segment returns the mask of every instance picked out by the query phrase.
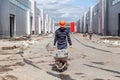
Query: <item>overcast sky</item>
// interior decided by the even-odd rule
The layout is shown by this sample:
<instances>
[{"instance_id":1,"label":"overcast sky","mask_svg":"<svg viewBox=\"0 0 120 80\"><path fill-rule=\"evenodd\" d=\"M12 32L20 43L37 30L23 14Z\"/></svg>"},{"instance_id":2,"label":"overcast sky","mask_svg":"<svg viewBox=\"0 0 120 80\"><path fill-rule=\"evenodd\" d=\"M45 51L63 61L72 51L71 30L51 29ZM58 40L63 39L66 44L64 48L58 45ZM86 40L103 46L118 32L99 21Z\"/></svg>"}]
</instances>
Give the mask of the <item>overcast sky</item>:
<instances>
[{"instance_id":1,"label":"overcast sky","mask_svg":"<svg viewBox=\"0 0 120 80\"><path fill-rule=\"evenodd\" d=\"M37 4L38 8L43 9L45 10L43 11L55 20L55 22L60 22L58 21L62 19L68 21L66 22L76 21L82 16L83 12L84 12L89 8L87 7L92 6L96 4L98 0L36 0L37 2Z\"/></svg>"}]
</instances>

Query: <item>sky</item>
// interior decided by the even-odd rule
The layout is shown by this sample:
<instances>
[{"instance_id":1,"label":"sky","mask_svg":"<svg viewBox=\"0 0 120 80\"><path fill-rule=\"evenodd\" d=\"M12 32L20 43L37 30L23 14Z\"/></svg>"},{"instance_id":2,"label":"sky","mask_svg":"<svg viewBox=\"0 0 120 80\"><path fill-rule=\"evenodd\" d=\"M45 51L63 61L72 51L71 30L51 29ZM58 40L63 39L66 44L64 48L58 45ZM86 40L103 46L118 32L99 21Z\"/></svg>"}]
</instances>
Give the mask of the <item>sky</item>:
<instances>
[{"instance_id":1,"label":"sky","mask_svg":"<svg viewBox=\"0 0 120 80\"><path fill-rule=\"evenodd\" d=\"M45 14L47 14L54 20L55 20L56 23L60 21L58 20L66 20L64 21L69 22L73 21L76 22L83 14L83 13L87 11L90 6L94 6L99 0L36 0L37 1L37 5L39 7L37 8L44 9Z\"/></svg>"}]
</instances>

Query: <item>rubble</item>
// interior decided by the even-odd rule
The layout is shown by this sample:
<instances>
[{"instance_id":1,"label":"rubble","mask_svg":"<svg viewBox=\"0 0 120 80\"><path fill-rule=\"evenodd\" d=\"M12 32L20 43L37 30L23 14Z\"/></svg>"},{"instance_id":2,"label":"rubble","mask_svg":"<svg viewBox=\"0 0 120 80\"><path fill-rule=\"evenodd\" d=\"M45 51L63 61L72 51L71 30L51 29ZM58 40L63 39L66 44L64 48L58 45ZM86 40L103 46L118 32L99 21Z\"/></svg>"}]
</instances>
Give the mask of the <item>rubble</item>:
<instances>
[{"instance_id":1,"label":"rubble","mask_svg":"<svg viewBox=\"0 0 120 80\"><path fill-rule=\"evenodd\" d=\"M115 36L111 36L107 37L107 36L99 39L103 40L107 40L105 39L110 40L120 40L120 37Z\"/></svg>"},{"instance_id":2,"label":"rubble","mask_svg":"<svg viewBox=\"0 0 120 80\"><path fill-rule=\"evenodd\" d=\"M49 34L48 37L53 37L53 34Z\"/></svg>"},{"instance_id":3,"label":"rubble","mask_svg":"<svg viewBox=\"0 0 120 80\"><path fill-rule=\"evenodd\" d=\"M120 41L118 40L119 41L115 40L103 40L105 41L101 41L102 44L102 42L108 47L120 47Z\"/></svg>"},{"instance_id":4,"label":"rubble","mask_svg":"<svg viewBox=\"0 0 120 80\"><path fill-rule=\"evenodd\" d=\"M21 45L19 47L22 51L26 50L31 46L29 45L33 45L39 43L35 40L26 40L28 41L23 41Z\"/></svg>"},{"instance_id":5,"label":"rubble","mask_svg":"<svg viewBox=\"0 0 120 80\"><path fill-rule=\"evenodd\" d=\"M31 45L39 43L35 40L30 40L32 41L26 41L27 43Z\"/></svg>"},{"instance_id":6,"label":"rubble","mask_svg":"<svg viewBox=\"0 0 120 80\"><path fill-rule=\"evenodd\" d=\"M47 34L49 35L45 35L44 38L49 38L53 37L53 34Z\"/></svg>"},{"instance_id":7,"label":"rubble","mask_svg":"<svg viewBox=\"0 0 120 80\"><path fill-rule=\"evenodd\" d=\"M36 44L37 44L37 41L33 40L31 41L23 41L22 44L23 46L28 47L31 45Z\"/></svg>"},{"instance_id":8,"label":"rubble","mask_svg":"<svg viewBox=\"0 0 120 80\"><path fill-rule=\"evenodd\" d=\"M27 38L25 37L14 37L16 38L12 38L8 41L20 41L27 40Z\"/></svg>"},{"instance_id":9,"label":"rubble","mask_svg":"<svg viewBox=\"0 0 120 80\"><path fill-rule=\"evenodd\" d=\"M6 72L14 70L6 66L1 66L0 64L0 73L2 72Z\"/></svg>"},{"instance_id":10,"label":"rubble","mask_svg":"<svg viewBox=\"0 0 120 80\"><path fill-rule=\"evenodd\" d=\"M18 78L12 75L7 75L3 77L2 76L2 80L18 80Z\"/></svg>"},{"instance_id":11,"label":"rubble","mask_svg":"<svg viewBox=\"0 0 120 80\"><path fill-rule=\"evenodd\" d=\"M20 41L31 40L31 35L25 35L27 36L15 37L10 39L9 41Z\"/></svg>"},{"instance_id":12,"label":"rubble","mask_svg":"<svg viewBox=\"0 0 120 80\"><path fill-rule=\"evenodd\" d=\"M12 46L5 46L0 49L0 55L4 55L13 54L17 54L22 52L22 51L19 46L14 46L16 45Z\"/></svg>"},{"instance_id":13,"label":"rubble","mask_svg":"<svg viewBox=\"0 0 120 80\"><path fill-rule=\"evenodd\" d=\"M12 50L18 47L16 46L5 46L7 47L2 47L2 50Z\"/></svg>"},{"instance_id":14,"label":"rubble","mask_svg":"<svg viewBox=\"0 0 120 80\"><path fill-rule=\"evenodd\" d=\"M16 49L12 50L0 50L0 54L3 55L16 54L18 54L22 52L20 49Z\"/></svg>"},{"instance_id":15,"label":"rubble","mask_svg":"<svg viewBox=\"0 0 120 80\"><path fill-rule=\"evenodd\" d=\"M115 41L113 44L113 45L120 46L120 41Z\"/></svg>"},{"instance_id":16,"label":"rubble","mask_svg":"<svg viewBox=\"0 0 120 80\"><path fill-rule=\"evenodd\" d=\"M83 33L83 37L87 37L87 36L86 32L84 35Z\"/></svg>"},{"instance_id":17,"label":"rubble","mask_svg":"<svg viewBox=\"0 0 120 80\"><path fill-rule=\"evenodd\" d=\"M110 41L106 39L102 42L106 43L110 43Z\"/></svg>"},{"instance_id":18,"label":"rubble","mask_svg":"<svg viewBox=\"0 0 120 80\"><path fill-rule=\"evenodd\" d=\"M100 40L94 41L94 42L98 44L103 44L107 46L108 47L120 47L120 37L114 36L108 36L104 37L98 39Z\"/></svg>"},{"instance_id":19,"label":"rubble","mask_svg":"<svg viewBox=\"0 0 120 80\"><path fill-rule=\"evenodd\" d=\"M54 51L54 49L52 43L48 43L46 46L47 51Z\"/></svg>"}]
</instances>

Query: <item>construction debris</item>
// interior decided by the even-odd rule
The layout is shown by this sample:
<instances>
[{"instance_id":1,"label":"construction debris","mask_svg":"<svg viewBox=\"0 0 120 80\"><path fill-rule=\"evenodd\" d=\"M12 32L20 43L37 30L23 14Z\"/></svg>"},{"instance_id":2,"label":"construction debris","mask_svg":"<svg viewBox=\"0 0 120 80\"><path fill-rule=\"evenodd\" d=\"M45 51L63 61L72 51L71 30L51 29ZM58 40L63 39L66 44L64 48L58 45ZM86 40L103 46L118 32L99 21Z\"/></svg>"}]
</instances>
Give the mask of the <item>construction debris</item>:
<instances>
[{"instance_id":1,"label":"construction debris","mask_svg":"<svg viewBox=\"0 0 120 80\"><path fill-rule=\"evenodd\" d=\"M29 48L31 44L32 45L37 43L37 41L33 40L32 41L26 40L28 41L24 41L20 44L16 46L17 45L11 46L7 46L1 47L0 54L5 54L3 53L8 54L12 54L19 53L18 49L19 51L19 49L23 51ZM16 50L17 50L17 51L16 52Z\"/></svg>"},{"instance_id":2,"label":"construction debris","mask_svg":"<svg viewBox=\"0 0 120 80\"><path fill-rule=\"evenodd\" d=\"M31 40L31 35L27 35L22 37L25 37L30 40Z\"/></svg>"},{"instance_id":3,"label":"construction debris","mask_svg":"<svg viewBox=\"0 0 120 80\"><path fill-rule=\"evenodd\" d=\"M0 55L4 55L13 54L17 54L22 53L22 51L18 49L14 49L16 50L0 50Z\"/></svg>"},{"instance_id":4,"label":"construction debris","mask_svg":"<svg viewBox=\"0 0 120 80\"><path fill-rule=\"evenodd\" d=\"M8 41L20 41L31 40L31 35L28 35L19 37L12 38Z\"/></svg>"},{"instance_id":5,"label":"construction debris","mask_svg":"<svg viewBox=\"0 0 120 80\"><path fill-rule=\"evenodd\" d=\"M120 37L117 37L112 36L108 37L104 37L99 39L106 40L106 39L109 40L120 40Z\"/></svg>"},{"instance_id":6,"label":"construction debris","mask_svg":"<svg viewBox=\"0 0 120 80\"><path fill-rule=\"evenodd\" d=\"M108 47L120 47L120 40L117 39L117 40L112 39L108 40L110 39L106 39L98 42L106 44Z\"/></svg>"},{"instance_id":7,"label":"construction debris","mask_svg":"<svg viewBox=\"0 0 120 80\"><path fill-rule=\"evenodd\" d=\"M110 41L106 39L102 42L106 43L110 43Z\"/></svg>"},{"instance_id":8,"label":"construction debris","mask_svg":"<svg viewBox=\"0 0 120 80\"><path fill-rule=\"evenodd\" d=\"M86 32L84 35L83 33L83 37L87 37L87 36Z\"/></svg>"},{"instance_id":9,"label":"construction debris","mask_svg":"<svg viewBox=\"0 0 120 80\"><path fill-rule=\"evenodd\" d=\"M16 38L12 38L8 41L23 41L28 39L25 37L14 37Z\"/></svg>"},{"instance_id":10,"label":"construction debris","mask_svg":"<svg viewBox=\"0 0 120 80\"><path fill-rule=\"evenodd\" d=\"M45 37L43 38L50 38L54 36L53 34L48 34L43 36Z\"/></svg>"},{"instance_id":11,"label":"construction debris","mask_svg":"<svg viewBox=\"0 0 120 80\"><path fill-rule=\"evenodd\" d=\"M23 41L21 45L19 47L22 51L27 50L30 46L31 45L39 43L38 42L34 40L30 40L30 42L28 39L27 41Z\"/></svg>"},{"instance_id":12,"label":"construction debris","mask_svg":"<svg viewBox=\"0 0 120 80\"><path fill-rule=\"evenodd\" d=\"M2 80L18 80L18 78L12 75L7 75L3 77L2 76Z\"/></svg>"},{"instance_id":13,"label":"construction debris","mask_svg":"<svg viewBox=\"0 0 120 80\"><path fill-rule=\"evenodd\" d=\"M54 51L52 43L48 43L46 46L47 51Z\"/></svg>"},{"instance_id":14,"label":"construction debris","mask_svg":"<svg viewBox=\"0 0 120 80\"><path fill-rule=\"evenodd\" d=\"M2 47L2 50L12 50L17 48L17 46L9 46L5 47Z\"/></svg>"},{"instance_id":15,"label":"construction debris","mask_svg":"<svg viewBox=\"0 0 120 80\"><path fill-rule=\"evenodd\" d=\"M113 45L120 46L120 41L115 41L113 44Z\"/></svg>"},{"instance_id":16,"label":"construction debris","mask_svg":"<svg viewBox=\"0 0 120 80\"><path fill-rule=\"evenodd\" d=\"M32 45L37 43L37 41L33 40L31 41L23 41L22 44L23 46L28 47L30 46L28 45Z\"/></svg>"},{"instance_id":17,"label":"construction debris","mask_svg":"<svg viewBox=\"0 0 120 80\"><path fill-rule=\"evenodd\" d=\"M30 40L32 41L26 41L26 44L27 42L30 46L31 45L39 43L35 40Z\"/></svg>"}]
</instances>

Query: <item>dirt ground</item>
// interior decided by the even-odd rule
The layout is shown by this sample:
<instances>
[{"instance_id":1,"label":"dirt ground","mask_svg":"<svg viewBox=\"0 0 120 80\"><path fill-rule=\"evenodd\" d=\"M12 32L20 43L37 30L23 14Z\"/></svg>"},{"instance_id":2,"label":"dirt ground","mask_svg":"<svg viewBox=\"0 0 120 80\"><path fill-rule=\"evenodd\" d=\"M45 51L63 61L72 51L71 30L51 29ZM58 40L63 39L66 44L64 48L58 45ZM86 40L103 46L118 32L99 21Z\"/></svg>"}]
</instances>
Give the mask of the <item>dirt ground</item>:
<instances>
[{"instance_id":1,"label":"dirt ground","mask_svg":"<svg viewBox=\"0 0 120 80\"><path fill-rule=\"evenodd\" d=\"M14 45L25 47L22 50L22 51L16 54L0 54L0 80L120 80L120 47L111 47L107 45L109 44L102 43L100 39L102 37L100 36L94 35L92 40L89 40L88 37L83 37L82 34L72 34L72 38L73 48L71 52L69 52L69 58L68 60L69 66L67 70L63 72L58 72L53 69L54 64L54 60L53 55L55 54L52 47L53 47L53 37L52 35L44 36L35 36L33 37L31 42L25 41L16 41L0 40L0 47ZM20 47L20 49L18 48L20 51L21 49Z\"/></svg>"}]
</instances>

